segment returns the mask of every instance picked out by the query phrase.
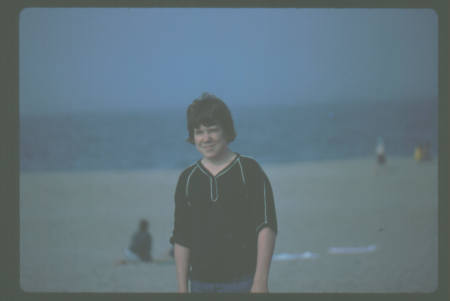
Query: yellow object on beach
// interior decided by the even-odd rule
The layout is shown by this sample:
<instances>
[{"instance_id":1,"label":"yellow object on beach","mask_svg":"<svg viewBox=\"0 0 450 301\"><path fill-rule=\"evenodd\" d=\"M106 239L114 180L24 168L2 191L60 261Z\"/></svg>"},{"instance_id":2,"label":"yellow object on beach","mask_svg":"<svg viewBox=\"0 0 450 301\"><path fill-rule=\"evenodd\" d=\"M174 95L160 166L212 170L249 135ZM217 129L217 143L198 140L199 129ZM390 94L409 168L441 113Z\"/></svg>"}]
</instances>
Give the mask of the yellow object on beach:
<instances>
[{"instance_id":1,"label":"yellow object on beach","mask_svg":"<svg viewBox=\"0 0 450 301\"><path fill-rule=\"evenodd\" d=\"M423 155L422 151L420 147L416 147L414 153L414 159L417 161L421 161L423 156Z\"/></svg>"}]
</instances>

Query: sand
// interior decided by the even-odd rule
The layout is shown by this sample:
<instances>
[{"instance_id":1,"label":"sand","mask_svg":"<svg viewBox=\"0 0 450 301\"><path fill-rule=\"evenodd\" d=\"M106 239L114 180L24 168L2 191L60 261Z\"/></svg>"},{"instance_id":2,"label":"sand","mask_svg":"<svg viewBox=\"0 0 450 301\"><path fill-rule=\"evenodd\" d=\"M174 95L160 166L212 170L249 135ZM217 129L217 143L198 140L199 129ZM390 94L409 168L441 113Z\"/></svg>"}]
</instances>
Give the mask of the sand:
<instances>
[{"instance_id":1,"label":"sand","mask_svg":"<svg viewBox=\"0 0 450 301\"><path fill-rule=\"evenodd\" d=\"M350 160L263 165L272 183L275 196L279 227L275 254L303 254L308 251L317 256L288 260L273 260L271 268L269 287L271 292L361 292L365 293L416 292L431 292L437 288L438 258L438 170L436 161L417 163L411 158L389 158L386 166L376 166L373 157ZM149 218L154 245L153 256L162 260L170 246L168 240L172 230L174 189L180 170L145 170L139 171L43 172L22 172L20 178L20 286L26 292L176 292L175 266L172 261L118 265L140 218ZM357 251L356 254L334 254L330 249L344 251Z\"/></svg>"}]
</instances>

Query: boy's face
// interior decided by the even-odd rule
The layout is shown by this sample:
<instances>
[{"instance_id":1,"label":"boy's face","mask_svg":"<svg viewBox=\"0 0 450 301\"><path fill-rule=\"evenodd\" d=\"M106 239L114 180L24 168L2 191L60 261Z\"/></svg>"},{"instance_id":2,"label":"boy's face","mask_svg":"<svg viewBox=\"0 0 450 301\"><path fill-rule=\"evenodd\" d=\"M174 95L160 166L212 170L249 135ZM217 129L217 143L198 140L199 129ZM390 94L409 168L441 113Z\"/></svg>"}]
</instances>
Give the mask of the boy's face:
<instances>
[{"instance_id":1,"label":"boy's face","mask_svg":"<svg viewBox=\"0 0 450 301\"><path fill-rule=\"evenodd\" d=\"M220 125L216 125L208 126L200 125L200 127L194 129L194 143L198 151L202 154L204 158L210 159L214 159L219 157L226 149L228 144L224 131Z\"/></svg>"}]
</instances>

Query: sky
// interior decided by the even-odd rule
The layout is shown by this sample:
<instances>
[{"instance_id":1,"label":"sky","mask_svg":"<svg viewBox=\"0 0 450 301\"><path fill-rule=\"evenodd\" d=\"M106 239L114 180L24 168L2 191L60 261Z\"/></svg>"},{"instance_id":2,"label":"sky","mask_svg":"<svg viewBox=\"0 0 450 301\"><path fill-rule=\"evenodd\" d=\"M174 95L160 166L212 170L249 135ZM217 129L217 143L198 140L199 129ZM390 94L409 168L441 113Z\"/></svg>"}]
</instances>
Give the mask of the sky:
<instances>
[{"instance_id":1,"label":"sky","mask_svg":"<svg viewBox=\"0 0 450 301\"><path fill-rule=\"evenodd\" d=\"M438 17L432 9L343 9L185 8L26 8L20 13L19 36L19 104L21 113L143 110L162 107L185 107L205 91L215 94L231 106L281 103L296 104L312 102L367 101L434 101L438 95Z\"/></svg>"}]
</instances>

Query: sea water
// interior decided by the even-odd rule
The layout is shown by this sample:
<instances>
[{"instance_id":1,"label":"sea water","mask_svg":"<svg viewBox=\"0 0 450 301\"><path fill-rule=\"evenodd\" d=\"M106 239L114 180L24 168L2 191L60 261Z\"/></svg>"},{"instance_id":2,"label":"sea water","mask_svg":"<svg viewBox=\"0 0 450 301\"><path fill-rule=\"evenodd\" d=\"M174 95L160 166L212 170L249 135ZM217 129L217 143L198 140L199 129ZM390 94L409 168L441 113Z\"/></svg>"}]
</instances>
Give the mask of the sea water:
<instances>
[{"instance_id":1,"label":"sea water","mask_svg":"<svg viewBox=\"0 0 450 301\"><path fill-rule=\"evenodd\" d=\"M235 124L237 135L236 139L230 146L232 150L255 158L262 163L345 159L373 156L377 138L383 137L387 156L412 156L415 147L426 142L430 142L432 155L436 156L438 147L438 101L405 102L361 102L310 103L295 105L230 106ZM20 116L20 167L22 171L53 170L100 170L170 168L183 169L200 158L194 146L185 141L187 137L185 108L165 108L136 112L124 111L118 112L60 113Z\"/></svg>"}]
</instances>

